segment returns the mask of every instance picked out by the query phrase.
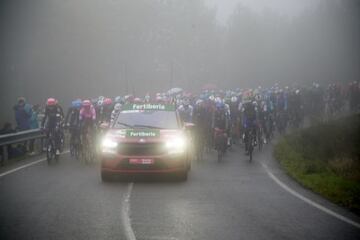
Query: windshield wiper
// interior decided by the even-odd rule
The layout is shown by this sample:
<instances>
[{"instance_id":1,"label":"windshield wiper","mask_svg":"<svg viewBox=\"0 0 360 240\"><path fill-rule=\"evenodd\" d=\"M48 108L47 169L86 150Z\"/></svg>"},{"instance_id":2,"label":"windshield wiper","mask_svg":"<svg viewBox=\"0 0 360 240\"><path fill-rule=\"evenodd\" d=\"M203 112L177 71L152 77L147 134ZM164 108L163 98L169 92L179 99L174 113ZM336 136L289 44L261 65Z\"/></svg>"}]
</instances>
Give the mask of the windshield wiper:
<instances>
[{"instance_id":1,"label":"windshield wiper","mask_svg":"<svg viewBox=\"0 0 360 240\"><path fill-rule=\"evenodd\" d=\"M145 128L158 129L162 129L164 128L149 125L134 125L133 127Z\"/></svg>"},{"instance_id":2,"label":"windshield wiper","mask_svg":"<svg viewBox=\"0 0 360 240\"><path fill-rule=\"evenodd\" d=\"M122 122L118 122L118 123L115 124L117 125L121 125L125 127L131 128L135 127L133 126Z\"/></svg>"}]
</instances>

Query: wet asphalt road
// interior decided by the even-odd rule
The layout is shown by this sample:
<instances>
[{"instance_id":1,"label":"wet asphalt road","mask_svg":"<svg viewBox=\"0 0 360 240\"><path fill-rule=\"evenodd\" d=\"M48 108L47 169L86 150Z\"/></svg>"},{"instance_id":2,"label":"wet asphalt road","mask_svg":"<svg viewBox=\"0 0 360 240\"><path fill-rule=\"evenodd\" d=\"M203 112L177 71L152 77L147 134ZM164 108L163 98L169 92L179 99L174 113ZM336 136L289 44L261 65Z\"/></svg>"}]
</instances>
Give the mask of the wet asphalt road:
<instances>
[{"instance_id":1,"label":"wet asphalt road","mask_svg":"<svg viewBox=\"0 0 360 240\"><path fill-rule=\"evenodd\" d=\"M161 240L192 239L314 239L360 239L360 229L327 214L290 194L271 179L262 164L266 164L272 173L293 190L321 205L355 221L360 222L359 218L302 188L283 173L271 156L271 145L261 152L256 152L254 161L250 164L241 147L236 147L227 154L222 163L216 162L215 153L208 154L203 162L194 162L187 182L177 182L167 178L153 178L149 177L133 179L126 182L102 183L99 174L99 165L85 166L71 159L68 154L62 155L60 163L51 167L44 162L13 173L0 178L0 239L133 239L157 239Z\"/></svg>"}]
</instances>

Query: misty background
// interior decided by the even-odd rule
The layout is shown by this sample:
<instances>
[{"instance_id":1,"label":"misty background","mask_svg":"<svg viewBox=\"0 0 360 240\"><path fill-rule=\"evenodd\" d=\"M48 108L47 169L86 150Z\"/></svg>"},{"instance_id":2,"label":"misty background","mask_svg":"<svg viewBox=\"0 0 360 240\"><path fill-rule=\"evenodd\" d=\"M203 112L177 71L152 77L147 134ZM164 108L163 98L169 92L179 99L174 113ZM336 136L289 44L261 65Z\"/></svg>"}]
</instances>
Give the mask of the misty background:
<instances>
[{"instance_id":1,"label":"misty background","mask_svg":"<svg viewBox=\"0 0 360 240\"><path fill-rule=\"evenodd\" d=\"M6 121L13 121L13 106L19 96L24 96L31 104L42 103L49 97L54 97L60 100L60 104L67 109L72 99L104 95L112 97L130 92L142 96L147 92L154 93L164 91L175 86L197 91L206 83L214 83L223 88L270 86L276 82L289 85L298 85L309 84L314 81L324 84L331 82L348 82L360 79L360 0L273 1L271 6L268 1L226 0L54 0L1 0L0 5L1 52L0 63L0 90L1 109L0 124Z\"/></svg>"}]
</instances>

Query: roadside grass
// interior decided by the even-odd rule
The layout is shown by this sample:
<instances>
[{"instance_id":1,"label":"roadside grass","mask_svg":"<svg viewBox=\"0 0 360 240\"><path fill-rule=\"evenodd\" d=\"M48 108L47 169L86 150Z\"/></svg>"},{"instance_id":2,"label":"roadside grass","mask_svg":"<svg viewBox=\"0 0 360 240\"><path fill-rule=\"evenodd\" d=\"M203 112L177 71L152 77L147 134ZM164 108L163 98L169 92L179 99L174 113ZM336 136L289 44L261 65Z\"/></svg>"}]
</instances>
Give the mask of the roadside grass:
<instances>
[{"instance_id":1,"label":"roadside grass","mask_svg":"<svg viewBox=\"0 0 360 240\"><path fill-rule=\"evenodd\" d=\"M345 207L360 215L360 114L353 116L326 123L322 123L303 130L298 131L286 136L275 146L274 155L288 174L299 182L304 186L320 194L331 201Z\"/></svg>"}]
</instances>

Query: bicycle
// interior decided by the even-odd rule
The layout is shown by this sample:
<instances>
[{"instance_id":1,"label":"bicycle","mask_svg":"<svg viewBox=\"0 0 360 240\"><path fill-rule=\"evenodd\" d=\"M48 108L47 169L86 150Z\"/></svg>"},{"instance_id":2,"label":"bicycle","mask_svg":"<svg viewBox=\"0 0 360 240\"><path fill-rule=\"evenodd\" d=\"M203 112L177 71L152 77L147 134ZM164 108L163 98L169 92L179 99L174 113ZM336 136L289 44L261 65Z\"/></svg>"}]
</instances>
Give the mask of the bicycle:
<instances>
[{"instance_id":1,"label":"bicycle","mask_svg":"<svg viewBox=\"0 0 360 240\"><path fill-rule=\"evenodd\" d=\"M206 142L206 134L205 129L200 128L202 127L197 126L196 129L196 131L194 135L195 145L195 149L196 159L199 161L203 160L204 153L205 151L206 145L205 140Z\"/></svg>"},{"instance_id":2,"label":"bicycle","mask_svg":"<svg viewBox=\"0 0 360 240\"><path fill-rule=\"evenodd\" d=\"M79 130L75 128L74 127L71 131L70 146L70 155L73 157L78 160L80 159L81 149L81 142Z\"/></svg>"},{"instance_id":3,"label":"bicycle","mask_svg":"<svg viewBox=\"0 0 360 240\"><path fill-rule=\"evenodd\" d=\"M250 129L245 132L245 149L247 152L247 156L248 154L250 158L249 161L251 162L253 158L253 152L255 145L255 141L256 135L255 137L253 129Z\"/></svg>"},{"instance_id":4,"label":"bicycle","mask_svg":"<svg viewBox=\"0 0 360 240\"><path fill-rule=\"evenodd\" d=\"M56 148L57 144L56 144L58 136L59 128L59 126L54 127L56 128L51 128L49 131L48 137L47 139L46 154L47 158L47 162L50 166L52 160L55 159L57 163L59 159L59 155L56 154Z\"/></svg>"},{"instance_id":5,"label":"bicycle","mask_svg":"<svg viewBox=\"0 0 360 240\"><path fill-rule=\"evenodd\" d=\"M215 128L214 131L214 135L215 135L214 139L215 143L215 148L217 152L217 161L220 162L221 162L223 157L226 152L227 144L227 137L224 129Z\"/></svg>"},{"instance_id":6,"label":"bicycle","mask_svg":"<svg viewBox=\"0 0 360 240\"><path fill-rule=\"evenodd\" d=\"M262 126L262 124L259 124L257 131L257 139L258 143L259 151L261 151L264 143L263 134L264 130Z\"/></svg>"},{"instance_id":7,"label":"bicycle","mask_svg":"<svg viewBox=\"0 0 360 240\"><path fill-rule=\"evenodd\" d=\"M95 159L94 143L93 140L92 135L88 129L83 133L82 139L81 156L81 161L86 164L93 163Z\"/></svg>"}]
</instances>

